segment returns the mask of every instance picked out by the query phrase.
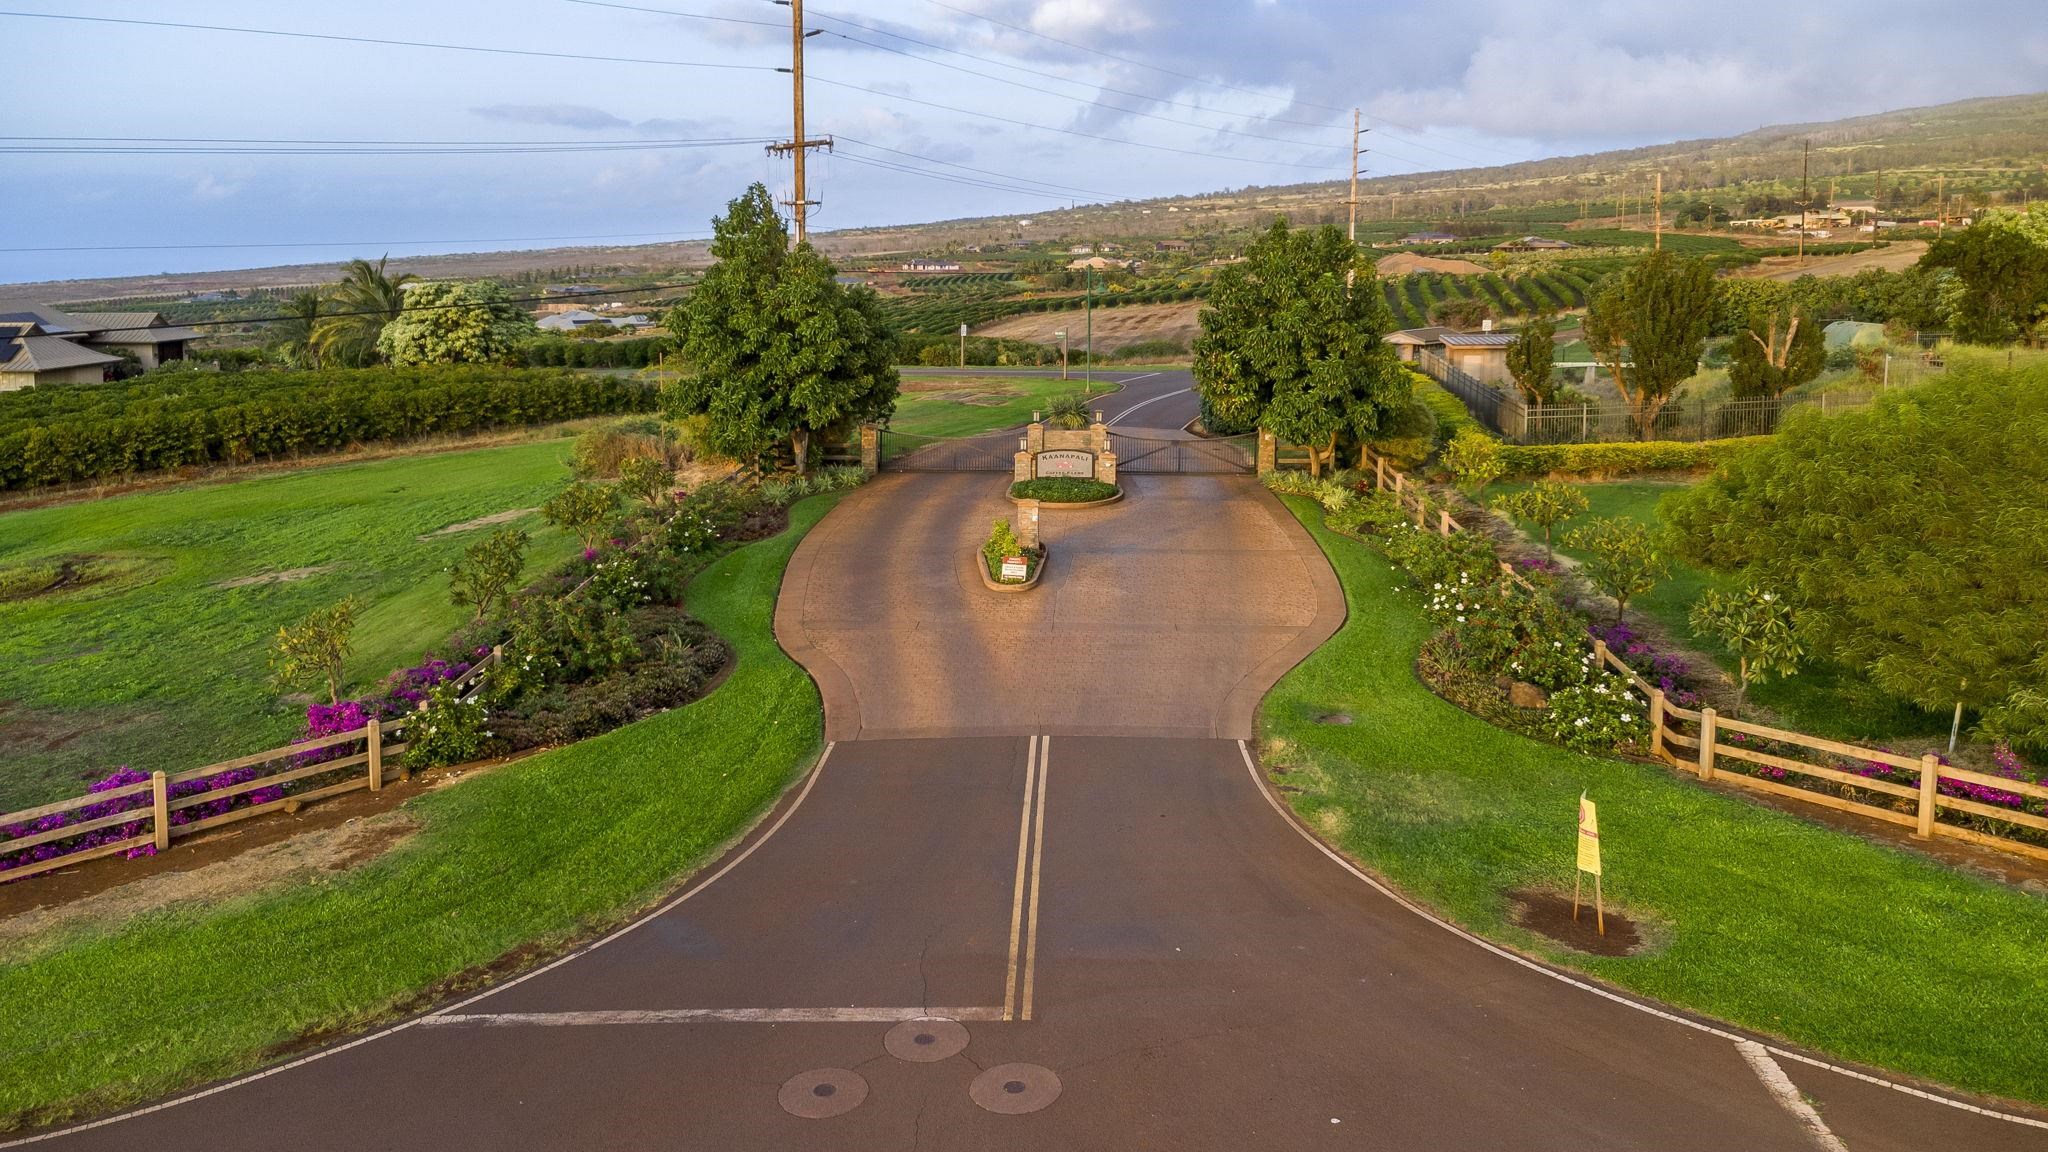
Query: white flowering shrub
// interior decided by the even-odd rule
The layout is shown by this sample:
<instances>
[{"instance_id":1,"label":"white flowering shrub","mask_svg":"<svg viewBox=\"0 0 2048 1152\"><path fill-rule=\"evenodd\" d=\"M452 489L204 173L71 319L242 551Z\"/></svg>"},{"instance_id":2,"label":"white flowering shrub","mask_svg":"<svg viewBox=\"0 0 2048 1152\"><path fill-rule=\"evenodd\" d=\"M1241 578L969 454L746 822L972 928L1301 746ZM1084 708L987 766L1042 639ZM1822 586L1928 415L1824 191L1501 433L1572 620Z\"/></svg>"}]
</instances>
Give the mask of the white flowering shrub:
<instances>
[{"instance_id":1,"label":"white flowering shrub","mask_svg":"<svg viewBox=\"0 0 2048 1152\"><path fill-rule=\"evenodd\" d=\"M409 767L422 768L464 763L477 759L492 734L488 727L488 712L481 704L462 701L454 688L446 683L430 689L421 709L407 721L405 761Z\"/></svg>"},{"instance_id":2,"label":"white flowering shrub","mask_svg":"<svg viewBox=\"0 0 2048 1152\"><path fill-rule=\"evenodd\" d=\"M1648 734L1647 704L1633 694L1626 678L1604 671L1590 668L1584 682L1557 690L1550 697L1547 724L1550 734L1562 743L1579 751L1603 751L1640 741Z\"/></svg>"}]
</instances>

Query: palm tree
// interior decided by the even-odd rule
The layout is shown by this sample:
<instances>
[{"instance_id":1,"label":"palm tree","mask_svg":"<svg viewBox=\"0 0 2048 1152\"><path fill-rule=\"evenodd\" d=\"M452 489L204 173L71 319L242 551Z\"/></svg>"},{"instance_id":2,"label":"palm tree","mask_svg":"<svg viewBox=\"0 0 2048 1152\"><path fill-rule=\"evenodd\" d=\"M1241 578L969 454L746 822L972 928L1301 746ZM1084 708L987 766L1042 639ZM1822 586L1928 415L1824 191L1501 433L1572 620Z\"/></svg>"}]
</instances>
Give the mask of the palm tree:
<instances>
[{"instance_id":1,"label":"palm tree","mask_svg":"<svg viewBox=\"0 0 2048 1152\"><path fill-rule=\"evenodd\" d=\"M328 294L329 313L314 326L312 345L322 361L349 366L361 366L373 363L378 359L377 340L386 323L397 316L403 306L404 286L416 278L411 274L386 275L387 255L374 264L360 258L349 261L342 281Z\"/></svg>"},{"instance_id":2,"label":"palm tree","mask_svg":"<svg viewBox=\"0 0 2048 1152\"><path fill-rule=\"evenodd\" d=\"M286 363L294 367L317 367L320 359L314 340L322 315L324 299L319 289L308 289L292 294L284 303L282 311L287 318L275 330L278 336L279 349Z\"/></svg>"}]
</instances>

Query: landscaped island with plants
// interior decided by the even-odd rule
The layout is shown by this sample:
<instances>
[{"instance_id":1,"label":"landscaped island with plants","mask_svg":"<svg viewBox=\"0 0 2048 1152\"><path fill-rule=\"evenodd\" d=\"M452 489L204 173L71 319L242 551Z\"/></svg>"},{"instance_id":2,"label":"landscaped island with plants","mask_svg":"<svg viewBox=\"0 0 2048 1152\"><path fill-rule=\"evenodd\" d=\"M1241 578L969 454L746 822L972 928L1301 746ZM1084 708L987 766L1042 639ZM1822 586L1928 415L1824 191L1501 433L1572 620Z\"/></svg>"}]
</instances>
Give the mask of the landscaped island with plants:
<instances>
[{"instance_id":1,"label":"landscaped island with plants","mask_svg":"<svg viewBox=\"0 0 2048 1152\"><path fill-rule=\"evenodd\" d=\"M1080 477L1041 477L1012 484L1008 492L1013 499L1034 499L1049 505L1103 503L1114 499L1122 493L1117 485L1093 479Z\"/></svg>"}]
</instances>

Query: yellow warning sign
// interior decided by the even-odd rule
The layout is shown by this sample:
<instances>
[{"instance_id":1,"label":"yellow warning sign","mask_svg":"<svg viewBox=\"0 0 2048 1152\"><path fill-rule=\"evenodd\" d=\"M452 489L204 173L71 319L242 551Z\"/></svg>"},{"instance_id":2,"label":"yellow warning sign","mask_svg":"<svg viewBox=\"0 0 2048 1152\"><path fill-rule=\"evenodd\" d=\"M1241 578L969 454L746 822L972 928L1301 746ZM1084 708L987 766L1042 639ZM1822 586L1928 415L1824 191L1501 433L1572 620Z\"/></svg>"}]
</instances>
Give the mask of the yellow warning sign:
<instances>
[{"instance_id":1,"label":"yellow warning sign","mask_svg":"<svg viewBox=\"0 0 2048 1152\"><path fill-rule=\"evenodd\" d=\"M1601 862L1596 804L1583 794L1579 803L1577 854L1577 867L1579 871L1599 876L1601 872Z\"/></svg>"}]
</instances>

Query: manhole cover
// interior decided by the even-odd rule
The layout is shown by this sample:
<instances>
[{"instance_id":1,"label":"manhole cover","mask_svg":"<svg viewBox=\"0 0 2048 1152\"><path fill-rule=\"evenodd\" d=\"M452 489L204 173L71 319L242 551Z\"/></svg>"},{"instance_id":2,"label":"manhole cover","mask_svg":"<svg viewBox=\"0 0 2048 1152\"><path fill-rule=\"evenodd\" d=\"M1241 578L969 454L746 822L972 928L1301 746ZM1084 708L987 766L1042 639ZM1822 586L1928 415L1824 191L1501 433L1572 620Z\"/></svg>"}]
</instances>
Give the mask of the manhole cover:
<instances>
[{"instance_id":1,"label":"manhole cover","mask_svg":"<svg viewBox=\"0 0 2048 1152\"><path fill-rule=\"evenodd\" d=\"M778 1094L778 1102L786 1112L799 1117L816 1119L837 1116L857 1108L866 1098L869 1087L863 1078L851 1070L832 1068L804 1071L783 1084Z\"/></svg>"},{"instance_id":2,"label":"manhole cover","mask_svg":"<svg viewBox=\"0 0 2048 1152\"><path fill-rule=\"evenodd\" d=\"M942 1018L917 1018L904 1021L891 1028L885 1038L885 1049L896 1058L912 1062L934 1062L947 1059L963 1051L969 1040L967 1030L956 1021Z\"/></svg>"},{"instance_id":3,"label":"manhole cover","mask_svg":"<svg viewBox=\"0 0 2048 1152\"><path fill-rule=\"evenodd\" d=\"M1011 1063L992 1067L975 1078L970 1087L970 1097L983 1109L1000 1114L1013 1115L1035 1112L1052 1104L1061 1094L1061 1082L1051 1070L1034 1064Z\"/></svg>"}]
</instances>

